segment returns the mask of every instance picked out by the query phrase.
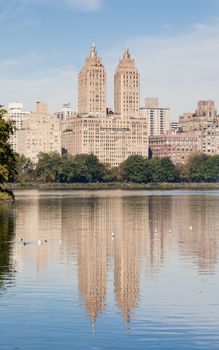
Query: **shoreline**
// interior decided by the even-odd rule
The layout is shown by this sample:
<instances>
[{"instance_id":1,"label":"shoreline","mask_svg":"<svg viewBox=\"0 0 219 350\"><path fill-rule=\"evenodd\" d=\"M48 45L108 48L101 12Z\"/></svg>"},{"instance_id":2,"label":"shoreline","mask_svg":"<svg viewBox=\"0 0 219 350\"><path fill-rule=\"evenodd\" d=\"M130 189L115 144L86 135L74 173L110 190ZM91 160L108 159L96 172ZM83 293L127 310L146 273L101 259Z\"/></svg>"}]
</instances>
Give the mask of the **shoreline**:
<instances>
[{"instance_id":1,"label":"shoreline","mask_svg":"<svg viewBox=\"0 0 219 350\"><path fill-rule=\"evenodd\" d=\"M74 183L70 184L58 183L47 183L43 184L29 183L23 184L7 184L7 188L11 190L27 190L31 189L46 190L114 190L118 189L123 190L175 190L179 189L190 190L219 190L219 183L151 183L147 184L125 183Z\"/></svg>"},{"instance_id":2,"label":"shoreline","mask_svg":"<svg viewBox=\"0 0 219 350\"><path fill-rule=\"evenodd\" d=\"M14 199L10 198L12 199L8 199L2 200L0 198L0 204L2 204L11 203L15 201L15 199Z\"/></svg>"}]
</instances>

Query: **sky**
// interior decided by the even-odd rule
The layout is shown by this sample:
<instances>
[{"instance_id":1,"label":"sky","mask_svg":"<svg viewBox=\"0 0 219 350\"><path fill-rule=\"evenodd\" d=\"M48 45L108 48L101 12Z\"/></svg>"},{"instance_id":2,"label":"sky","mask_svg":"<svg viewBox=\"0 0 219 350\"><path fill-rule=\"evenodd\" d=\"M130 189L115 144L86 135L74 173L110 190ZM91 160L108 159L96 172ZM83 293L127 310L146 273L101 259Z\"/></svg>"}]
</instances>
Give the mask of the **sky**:
<instances>
[{"instance_id":1,"label":"sky","mask_svg":"<svg viewBox=\"0 0 219 350\"><path fill-rule=\"evenodd\" d=\"M172 108L172 120L177 120L179 115L185 112L194 112L199 99L212 99L216 102L216 106L219 111L219 0L82 0L0 0L0 104L6 106L11 101L22 101L26 111L35 109L35 101L41 100L46 101L51 112L59 110L63 103L71 102L73 109L77 109L77 75L89 53L92 43L96 44L98 54L102 57L103 63L107 71L108 95L108 106L113 108L113 75L119 59L122 57L125 47L129 48L141 75L141 105L144 106L144 97L159 97L161 106Z\"/></svg>"}]
</instances>

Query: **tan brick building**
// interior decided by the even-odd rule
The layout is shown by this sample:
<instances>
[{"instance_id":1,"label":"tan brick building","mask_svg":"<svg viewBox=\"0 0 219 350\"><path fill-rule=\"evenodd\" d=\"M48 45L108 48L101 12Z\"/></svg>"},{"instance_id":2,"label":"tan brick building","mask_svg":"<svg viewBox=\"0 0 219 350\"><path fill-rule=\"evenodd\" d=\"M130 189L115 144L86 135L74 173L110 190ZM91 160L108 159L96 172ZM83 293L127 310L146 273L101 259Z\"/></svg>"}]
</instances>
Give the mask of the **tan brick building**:
<instances>
[{"instance_id":1,"label":"tan brick building","mask_svg":"<svg viewBox=\"0 0 219 350\"><path fill-rule=\"evenodd\" d=\"M55 152L61 153L61 134L60 121L52 115L48 113L47 106L44 102L37 102L36 107L36 111L29 113L28 117L24 121L21 129L17 133L17 152L24 155L25 157L29 158L35 163L37 162L39 153L42 152L46 153Z\"/></svg>"},{"instance_id":2,"label":"tan brick building","mask_svg":"<svg viewBox=\"0 0 219 350\"><path fill-rule=\"evenodd\" d=\"M138 118L139 114L140 102L140 75L135 65L135 60L130 57L129 49L125 49L123 57L119 62L114 75L114 109L116 114L121 115L124 120L131 118Z\"/></svg>"},{"instance_id":3,"label":"tan brick building","mask_svg":"<svg viewBox=\"0 0 219 350\"><path fill-rule=\"evenodd\" d=\"M8 110L7 114L4 115L4 119L8 121L13 121L15 127L13 133L10 137L10 139L9 141L11 145L13 150L16 152L18 152L17 136L18 131L22 128L24 120L28 117L29 113L30 112L24 112L23 109L23 103L19 102L13 102L8 104Z\"/></svg>"},{"instance_id":4,"label":"tan brick building","mask_svg":"<svg viewBox=\"0 0 219 350\"><path fill-rule=\"evenodd\" d=\"M92 46L89 58L86 61L84 66L79 74L78 95L78 113L62 123L62 147L63 151L73 155L84 153L92 153L96 155L101 162L106 162L113 166L117 166L131 154L139 154L145 157L148 157L148 145L147 124L145 119L139 116L140 80L140 76L134 64L134 60L130 58L129 50L127 48L116 70L114 83L115 93L115 107L117 114L110 111L106 112L106 73L101 60L97 56L96 48Z\"/></svg>"},{"instance_id":5,"label":"tan brick building","mask_svg":"<svg viewBox=\"0 0 219 350\"><path fill-rule=\"evenodd\" d=\"M91 49L90 54L88 58L86 58L85 64L78 75L78 111L79 115L90 115L96 117L106 116L106 72L102 63L101 58L97 56L96 46L95 48L94 44Z\"/></svg>"},{"instance_id":6,"label":"tan brick building","mask_svg":"<svg viewBox=\"0 0 219 350\"><path fill-rule=\"evenodd\" d=\"M197 137L198 141L198 151L204 153L212 155L219 154L219 118L216 111L214 101L210 100L200 101L198 103L197 110L193 113L184 113L179 119L179 128L183 131L187 133L193 133Z\"/></svg>"}]
</instances>

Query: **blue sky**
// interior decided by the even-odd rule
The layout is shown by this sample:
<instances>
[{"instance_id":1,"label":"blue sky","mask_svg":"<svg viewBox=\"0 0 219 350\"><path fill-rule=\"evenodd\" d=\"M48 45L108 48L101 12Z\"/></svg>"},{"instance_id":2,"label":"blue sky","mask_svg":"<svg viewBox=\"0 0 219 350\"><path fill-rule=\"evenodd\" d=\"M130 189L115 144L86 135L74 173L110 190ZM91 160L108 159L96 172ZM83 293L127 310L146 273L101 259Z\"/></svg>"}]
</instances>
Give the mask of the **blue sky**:
<instances>
[{"instance_id":1,"label":"blue sky","mask_svg":"<svg viewBox=\"0 0 219 350\"><path fill-rule=\"evenodd\" d=\"M108 105L113 107L113 73L125 47L129 47L141 74L141 94L142 106L145 96L156 96L160 98L161 105L170 107L172 111L172 119L176 119L181 112L194 110L199 99L214 99L219 109L219 0L93 0L0 0L0 36L1 40L0 53L0 103L6 105L11 101L18 100L23 101L26 110L33 109L35 101L44 100L48 102L50 111L55 111L65 102L72 102L73 108L77 109L77 73L83 64L92 43L95 42L99 54L102 58L108 74Z\"/></svg>"}]
</instances>

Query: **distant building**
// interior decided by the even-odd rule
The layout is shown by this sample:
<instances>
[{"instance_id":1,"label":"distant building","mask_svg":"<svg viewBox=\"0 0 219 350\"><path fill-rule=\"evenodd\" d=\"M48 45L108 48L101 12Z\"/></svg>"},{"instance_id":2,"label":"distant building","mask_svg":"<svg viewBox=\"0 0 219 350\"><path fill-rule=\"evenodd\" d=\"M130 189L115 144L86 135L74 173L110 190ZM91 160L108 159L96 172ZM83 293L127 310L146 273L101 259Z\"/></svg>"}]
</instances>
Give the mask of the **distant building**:
<instances>
[{"instance_id":1,"label":"distant building","mask_svg":"<svg viewBox=\"0 0 219 350\"><path fill-rule=\"evenodd\" d=\"M215 106L214 101L210 100L204 101L199 101L195 113L184 113L179 119L179 125L180 129L187 133L193 133L199 139L198 146L198 151L204 153L213 155L214 154L219 154L219 117L217 116L217 112Z\"/></svg>"},{"instance_id":2,"label":"distant building","mask_svg":"<svg viewBox=\"0 0 219 350\"><path fill-rule=\"evenodd\" d=\"M172 132L177 132L179 128L179 122L177 121L171 121L170 124L169 131Z\"/></svg>"},{"instance_id":3,"label":"distant building","mask_svg":"<svg viewBox=\"0 0 219 350\"><path fill-rule=\"evenodd\" d=\"M140 76L131 57L128 49L125 50L122 60L120 60L115 73L114 87L115 91L115 113L110 109L106 109L106 73L101 60L97 56L96 48L92 46L89 58L86 61L84 66L79 74L78 96L79 96L78 114L71 117L62 122L62 151L74 155L81 153L92 153L96 155L101 162L106 162L113 166L117 166L129 156L132 154L139 154L145 157L148 157L148 144L147 123L144 118L139 117Z\"/></svg>"},{"instance_id":4,"label":"distant building","mask_svg":"<svg viewBox=\"0 0 219 350\"><path fill-rule=\"evenodd\" d=\"M63 104L62 109L61 107L60 111L54 113L54 116L60 120L61 121L67 120L69 118L73 116L76 112L73 111L71 107L71 103L65 103L67 104Z\"/></svg>"},{"instance_id":5,"label":"distant building","mask_svg":"<svg viewBox=\"0 0 219 350\"><path fill-rule=\"evenodd\" d=\"M22 154L26 157L31 159L35 163L37 162L39 153L42 152L46 153L55 152L61 153L61 134L60 121L53 116L53 115L48 113L47 105L43 102L36 102L36 111L29 113L27 118L23 122L21 129L17 133L17 150L19 154Z\"/></svg>"},{"instance_id":6,"label":"distant building","mask_svg":"<svg viewBox=\"0 0 219 350\"><path fill-rule=\"evenodd\" d=\"M102 62L101 58L97 56L96 46L95 48L94 44L91 49L90 54L88 58L86 58L85 64L78 75L78 115L90 115L94 117L100 117L106 115L106 72Z\"/></svg>"},{"instance_id":7,"label":"distant building","mask_svg":"<svg viewBox=\"0 0 219 350\"><path fill-rule=\"evenodd\" d=\"M160 135L165 134L168 130L169 132L170 123L170 119L171 115L170 108L167 108L159 107L159 99L157 98L146 98L145 101L145 107L141 107L140 110L140 117L145 118L148 125L148 131L149 135Z\"/></svg>"},{"instance_id":8,"label":"distant building","mask_svg":"<svg viewBox=\"0 0 219 350\"><path fill-rule=\"evenodd\" d=\"M195 114L197 117L201 117L208 118L208 120L213 120L216 116L217 118L217 112L215 108L215 104L214 101L210 100L202 100L198 102L198 104L197 109Z\"/></svg>"},{"instance_id":9,"label":"distant building","mask_svg":"<svg viewBox=\"0 0 219 350\"><path fill-rule=\"evenodd\" d=\"M147 125L145 122L138 118L127 121L125 126L121 117L117 115L111 114L106 118L98 119L100 118L74 117L70 118L62 123L62 151L74 155L84 153L88 154L91 153L95 154L101 162L106 162L113 166L117 166L131 154L138 154L148 157L148 146Z\"/></svg>"},{"instance_id":10,"label":"distant building","mask_svg":"<svg viewBox=\"0 0 219 350\"><path fill-rule=\"evenodd\" d=\"M121 115L124 121L130 118L139 118L140 96L140 75L135 65L135 60L130 57L129 49L125 49L123 57L119 62L114 75L114 104L115 114Z\"/></svg>"},{"instance_id":11,"label":"distant building","mask_svg":"<svg viewBox=\"0 0 219 350\"><path fill-rule=\"evenodd\" d=\"M173 163L177 165L185 163L188 159L191 154L197 153L198 149L198 137L195 135L187 133L179 133L181 132L176 133L163 135L149 136L149 146L153 157L157 157L161 158L166 157L170 157Z\"/></svg>"},{"instance_id":12,"label":"distant building","mask_svg":"<svg viewBox=\"0 0 219 350\"><path fill-rule=\"evenodd\" d=\"M14 151L17 152L17 132L22 128L24 120L28 117L29 113L23 111L23 103L21 102L13 102L8 104L8 111L6 115L3 117L7 120L10 120L14 122L14 129L13 136L12 134L9 141Z\"/></svg>"}]
</instances>

